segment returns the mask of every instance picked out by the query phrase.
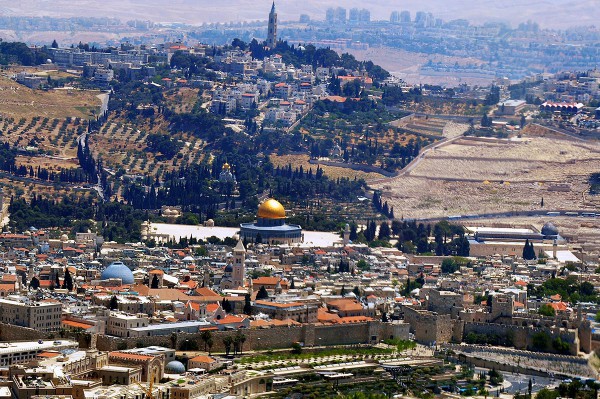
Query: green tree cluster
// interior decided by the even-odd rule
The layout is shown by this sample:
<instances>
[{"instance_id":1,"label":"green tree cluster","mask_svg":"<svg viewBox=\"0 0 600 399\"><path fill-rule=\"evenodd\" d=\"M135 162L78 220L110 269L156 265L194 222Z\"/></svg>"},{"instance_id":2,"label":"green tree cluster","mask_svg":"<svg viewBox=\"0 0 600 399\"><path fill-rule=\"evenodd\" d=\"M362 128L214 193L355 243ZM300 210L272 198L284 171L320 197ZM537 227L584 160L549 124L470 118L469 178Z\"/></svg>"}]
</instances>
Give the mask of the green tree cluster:
<instances>
[{"instance_id":1,"label":"green tree cluster","mask_svg":"<svg viewBox=\"0 0 600 399\"><path fill-rule=\"evenodd\" d=\"M554 317L556 313L554 308L550 305L548 304L544 304L542 305L541 305L538 311L539 314L544 316L553 317Z\"/></svg>"}]
</instances>

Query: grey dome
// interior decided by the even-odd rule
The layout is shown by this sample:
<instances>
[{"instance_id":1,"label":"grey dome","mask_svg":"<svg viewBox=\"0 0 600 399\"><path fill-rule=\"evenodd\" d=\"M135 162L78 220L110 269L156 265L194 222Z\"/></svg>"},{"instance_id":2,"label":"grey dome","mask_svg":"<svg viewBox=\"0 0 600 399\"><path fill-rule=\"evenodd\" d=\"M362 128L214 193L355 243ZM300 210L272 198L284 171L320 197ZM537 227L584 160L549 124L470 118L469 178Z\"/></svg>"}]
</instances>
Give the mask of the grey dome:
<instances>
[{"instance_id":1,"label":"grey dome","mask_svg":"<svg viewBox=\"0 0 600 399\"><path fill-rule=\"evenodd\" d=\"M185 366L180 362L175 360L170 362L165 366L165 372L169 374L181 374L185 373Z\"/></svg>"},{"instance_id":2,"label":"grey dome","mask_svg":"<svg viewBox=\"0 0 600 399\"><path fill-rule=\"evenodd\" d=\"M115 279L118 278L122 280L122 284L134 284L134 277L131 271L124 263L120 262L114 262L104 270L101 275L101 280Z\"/></svg>"},{"instance_id":3,"label":"grey dome","mask_svg":"<svg viewBox=\"0 0 600 399\"><path fill-rule=\"evenodd\" d=\"M551 222L547 222L542 228L541 233L544 236L558 236L559 232L558 233L558 228L553 224Z\"/></svg>"}]
</instances>

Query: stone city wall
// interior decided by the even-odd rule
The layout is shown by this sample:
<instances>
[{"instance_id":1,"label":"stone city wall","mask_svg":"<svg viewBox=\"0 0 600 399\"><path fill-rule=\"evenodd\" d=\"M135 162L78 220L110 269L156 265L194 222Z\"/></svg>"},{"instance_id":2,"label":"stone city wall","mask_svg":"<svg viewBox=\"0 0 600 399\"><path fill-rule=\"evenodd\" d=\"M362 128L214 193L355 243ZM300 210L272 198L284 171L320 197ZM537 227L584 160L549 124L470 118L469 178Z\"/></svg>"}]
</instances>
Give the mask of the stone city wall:
<instances>
[{"instance_id":1,"label":"stone city wall","mask_svg":"<svg viewBox=\"0 0 600 399\"><path fill-rule=\"evenodd\" d=\"M549 335L551 339L560 338L569 345L569 353L572 355L577 355L579 351L579 340L577 330L572 329L548 328L543 327L539 328L527 327L505 324L481 323L465 323L463 338L467 336L471 332L476 334L491 335L496 335L504 337L510 334L513 340L513 346L517 349L525 350L533 346L533 338L535 334L543 332Z\"/></svg>"},{"instance_id":2,"label":"stone city wall","mask_svg":"<svg viewBox=\"0 0 600 399\"><path fill-rule=\"evenodd\" d=\"M210 350L218 352L226 351L223 340L226 336L234 337L240 331L246 338L242 350L259 350L289 348L295 342L300 342L307 346L322 345L343 345L375 343L391 336L402 338L407 338L408 329L401 326L395 326L391 323L384 323L377 321L340 325L323 325L307 324L300 326L286 326L261 329L248 329L225 331L212 331L213 346ZM201 338L201 333L179 333L162 336L123 338L101 335L96 335L96 349L104 351L108 351L126 348L144 347L156 345L179 349L187 341L194 341L199 349L204 349L204 343Z\"/></svg>"},{"instance_id":3,"label":"stone city wall","mask_svg":"<svg viewBox=\"0 0 600 399\"><path fill-rule=\"evenodd\" d=\"M423 344L430 344L434 342L441 343L450 342L453 338L455 322L450 315L441 315L433 312L416 310L407 306L404 309L404 321L410 324L410 331L414 333L416 341Z\"/></svg>"},{"instance_id":4,"label":"stone city wall","mask_svg":"<svg viewBox=\"0 0 600 399\"><path fill-rule=\"evenodd\" d=\"M36 341L40 339L45 339L51 336L57 336L57 333L46 333L30 328L13 325L2 323L0 323L0 341Z\"/></svg>"}]
</instances>

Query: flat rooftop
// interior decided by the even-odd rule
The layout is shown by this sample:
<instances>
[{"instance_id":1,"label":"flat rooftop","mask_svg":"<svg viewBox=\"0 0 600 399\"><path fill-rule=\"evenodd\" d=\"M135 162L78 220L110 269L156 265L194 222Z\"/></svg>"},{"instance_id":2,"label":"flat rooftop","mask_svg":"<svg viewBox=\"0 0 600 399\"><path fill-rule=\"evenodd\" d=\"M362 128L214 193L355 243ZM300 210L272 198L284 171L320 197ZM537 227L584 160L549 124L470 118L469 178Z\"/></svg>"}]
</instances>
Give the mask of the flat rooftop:
<instances>
[{"instance_id":1,"label":"flat rooftop","mask_svg":"<svg viewBox=\"0 0 600 399\"><path fill-rule=\"evenodd\" d=\"M159 223L151 223L150 232L156 234L165 234L176 239L183 237L193 237L205 240L209 237L214 236L223 239L227 237L231 237L239 233L240 227L219 227L221 226L210 227L191 225L183 225ZM304 244L310 244L316 246L322 246L327 247L332 246L337 243L341 243L342 241L338 234L329 232L309 231L303 230L304 242L292 245L295 246L301 246Z\"/></svg>"},{"instance_id":2,"label":"flat rooftop","mask_svg":"<svg viewBox=\"0 0 600 399\"><path fill-rule=\"evenodd\" d=\"M527 103L523 100L507 100L502 102L501 102L498 104L508 106L512 106L516 107Z\"/></svg>"},{"instance_id":3,"label":"flat rooftop","mask_svg":"<svg viewBox=\"0 0 600 399\"><path fill-rule=\"evenodd\" d=\"M116 366L110 365L106 365L108 366L103 366L100 370L106 371L123 372L127 372L131 370L133 370L133 368L128 367Z\"/></svg>"},{"instance_id":4,"label":"flat rooftop","mask_svg":"<svg viewBox=\"0 0 600 399\"><path fill-rule=\"evenodd\" d=\"M489 233L518 234L532 234L537 233L531 229L523 228L507 228L485 227L477 227L465 226L465 229L469 232L482 234Z\"/></svg>"},{"instance_id":5,"label":"flat rooftop","mask_svg":"<svg viewBox=\"0 0 600 399\"><path fill-rule=\"evenodd\" d=\"M131 328L131 330L138 331L148 331L165 329L169 329L186 328L198 326L199 327L211 325L211 323L204 321L185 321L181 322L158 324L153 324L148 326Z\"/></svg>"},{"instance_id":6,"label":"flat rooftop","mask_svg":"<svg viewBox=\"0 0 600 399\"><path fill-rule=\"evenodd\" d=\"M581 260L574 254L571 251L567 250L557 250L556 253L556 257L558 261L562 263L571 262L577 263ZM545 251L545 253L549 258L553 258L553 251Z\"/></svg>"},{"instance_id":7,"label":"flat rooftop","mask_svg":"<svg viewBox=\"0 0 600 399\"><path fill-rule=\"evenodd\" d=\"M54 350L54 351L66 348L78 348L79 346L77 342L68 340L46 340L41 343L38 341L16 342L0 342L0 355L26 351L39 351Z\"/></svg>"}]
</instances>

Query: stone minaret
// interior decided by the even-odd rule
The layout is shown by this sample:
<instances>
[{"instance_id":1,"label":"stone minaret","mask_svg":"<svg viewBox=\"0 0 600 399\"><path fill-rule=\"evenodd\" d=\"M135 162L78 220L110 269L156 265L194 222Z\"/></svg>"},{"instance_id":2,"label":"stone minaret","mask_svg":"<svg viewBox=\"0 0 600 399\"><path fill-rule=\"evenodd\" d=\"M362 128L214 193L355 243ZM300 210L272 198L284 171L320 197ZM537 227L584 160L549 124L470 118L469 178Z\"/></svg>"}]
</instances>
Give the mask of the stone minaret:
<instances>
[{"instance_id":1,"label":"stone minaret","mask_svg":"<svg viewBox=\"0 0 600 399\"><path fill-rule=\"evenodd\" d=\"M268 34L266 44L271 49L275 48L277 41L277 15L274 2L273 2L271 10L269 15L268 28Z\"/></svg>"},{"instance_id":2,"label":"stone minaret","mask_svg":"<svg viewBox=\"0 0 600 399\"><path fill-rule=\"evenodd\" d=\"M346 224L345 227L343 234L343 245L344 247L347 246L350 240L349 241L350 233L350 228L349 224Z\"/></svg>"}]
</instances>

